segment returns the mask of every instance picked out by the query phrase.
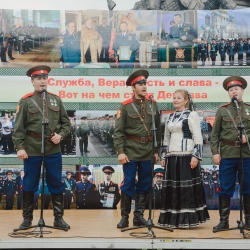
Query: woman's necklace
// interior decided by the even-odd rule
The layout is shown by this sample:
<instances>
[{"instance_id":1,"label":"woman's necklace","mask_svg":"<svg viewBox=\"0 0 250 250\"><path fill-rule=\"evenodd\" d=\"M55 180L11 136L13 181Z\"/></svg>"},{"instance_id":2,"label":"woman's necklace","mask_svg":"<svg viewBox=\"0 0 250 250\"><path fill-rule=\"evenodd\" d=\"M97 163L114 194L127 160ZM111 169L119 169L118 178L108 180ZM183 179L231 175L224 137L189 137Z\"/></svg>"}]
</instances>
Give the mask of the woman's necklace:
<instances>
[{"instance_id":1,"label":"woman's necklace","mask_svg":"<svg viewBox=\"0 0 250 250\"><path fill-rule=\"evenodd\" d=\"M183 114L186 109L184 109L181 113L179 117L179 118L174 121L175 116L176 114L176 110L174 113L169 123L171 127L172 126L175 126L182 117Z\"/></svg>"}]
</instances>

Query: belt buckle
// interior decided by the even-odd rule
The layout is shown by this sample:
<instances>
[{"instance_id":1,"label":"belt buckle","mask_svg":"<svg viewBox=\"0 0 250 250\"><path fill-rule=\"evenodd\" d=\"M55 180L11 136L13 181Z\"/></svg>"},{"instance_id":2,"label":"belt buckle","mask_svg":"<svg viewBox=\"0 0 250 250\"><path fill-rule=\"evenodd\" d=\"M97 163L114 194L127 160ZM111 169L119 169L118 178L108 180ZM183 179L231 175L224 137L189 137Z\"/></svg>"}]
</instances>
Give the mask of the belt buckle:
<instances>
[{"instance_id":1,"label":"belt buckle","mask_svg":"<svg viewBox=\"0 0 250 250\"><path fill-rule=\"evenodd\" d=\"M140 143L141 142L142 143L146 143L146 137L141 137Z\"/></svg>"},{"instance_id":2,"label":"belt buckle","mask_svg":"<svg viewBox=\"0 0 250 250\"><path fill-rule=\"evenodd\" d=\"M240 142L239 141L235 141L235 147L240 147Z\"/></svg>"}]
</instances>

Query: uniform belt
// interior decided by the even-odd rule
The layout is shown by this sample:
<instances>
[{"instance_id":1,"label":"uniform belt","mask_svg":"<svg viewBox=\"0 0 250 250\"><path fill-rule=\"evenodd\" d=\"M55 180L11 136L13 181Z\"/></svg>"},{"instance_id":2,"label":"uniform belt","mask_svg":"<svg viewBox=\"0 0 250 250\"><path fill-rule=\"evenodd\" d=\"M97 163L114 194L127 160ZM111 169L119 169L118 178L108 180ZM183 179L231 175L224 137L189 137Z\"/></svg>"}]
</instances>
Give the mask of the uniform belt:
<instances>
[{"instance_id":1,"label":"uniform belt","mask_svg":"<svg viewBox=\"0 0 250 250\"><path fill-rule=\"evenodd\" d=\"M149 137L139 137L130 135L126 135L125 137L130 140L135 141L141 143L148 143L152 141L152 137L148 138Z\"/></svg>"},{"instance_id":2,"label":"uniform belt","mask_svg":"<svg viewBox=\"0 0 250 250\"><path fill-rule=\"evenodd\" d=\"M221 139L221 142L226 145L238 147L240 147L240 142L238 141L234 141L223 139ZM242 146L247 146L248 144L247 143L243 143Z\"/></svg>"},{"instance_id":3,"label":"uniform belt","mask_svg":"<svg viewBox=\"0 0 250 250\"><path fill-rule=\"evenodd\" d=\"M37 139L42 140L42 135L31 131L26 131L26 134L32 137ZM51 138L55 135L50 135L52 136L46 136L46 140L49 141L51 141Z\"/></svg>"}]
</instances>

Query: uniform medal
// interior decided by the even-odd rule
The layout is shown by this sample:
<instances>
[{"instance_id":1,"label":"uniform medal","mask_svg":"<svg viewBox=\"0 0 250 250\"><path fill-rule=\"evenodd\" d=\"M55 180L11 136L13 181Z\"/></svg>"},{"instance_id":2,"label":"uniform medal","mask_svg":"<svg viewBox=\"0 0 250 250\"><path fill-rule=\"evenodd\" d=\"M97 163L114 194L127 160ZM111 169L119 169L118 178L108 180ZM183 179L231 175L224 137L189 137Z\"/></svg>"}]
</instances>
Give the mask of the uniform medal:
<instances>
[{"instance_id":1,"label":"uniform medal","mask_svg":"<svg viewBox=\"0 0 250 250\"><path fill-rule=\"evenodd\" d=\"M249 110L247 109L245 109L246 115L249 115Z\"/></svg>"}]
</instances>

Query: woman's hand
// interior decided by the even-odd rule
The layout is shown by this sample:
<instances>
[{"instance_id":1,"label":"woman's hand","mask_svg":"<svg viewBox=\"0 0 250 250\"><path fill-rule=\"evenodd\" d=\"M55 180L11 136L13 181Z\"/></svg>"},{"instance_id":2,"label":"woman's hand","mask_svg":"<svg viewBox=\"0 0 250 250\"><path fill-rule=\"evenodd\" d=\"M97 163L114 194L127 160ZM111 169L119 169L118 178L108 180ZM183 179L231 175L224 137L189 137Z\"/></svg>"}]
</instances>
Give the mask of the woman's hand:
<instances>
[{"instance_id":1,"label":"woman's hand","mask_svg":"<svg viewBox=\"0 0 250 250\"><path fill-rule=\"evenodd\" d=\"M192 170L193 169L197 167L195 166L197 166L199 161L198 158L194 157L192 157L191 160L190 165Z\"/></svg>"}]
</instances>

